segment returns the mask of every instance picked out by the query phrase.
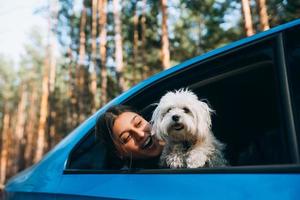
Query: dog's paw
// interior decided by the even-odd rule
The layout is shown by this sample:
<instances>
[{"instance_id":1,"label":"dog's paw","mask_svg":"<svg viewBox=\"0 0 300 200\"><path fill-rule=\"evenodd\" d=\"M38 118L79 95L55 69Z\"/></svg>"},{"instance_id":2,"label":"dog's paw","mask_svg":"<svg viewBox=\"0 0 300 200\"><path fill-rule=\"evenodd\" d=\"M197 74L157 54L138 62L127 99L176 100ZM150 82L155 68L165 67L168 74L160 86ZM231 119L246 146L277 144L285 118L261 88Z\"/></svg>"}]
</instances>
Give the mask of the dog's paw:
<instances>
[{"instance_id":1,"label":"dog's paw","mask_svg":"<svg viewBox=\"0 0 300 200\"><path fill-rule=\"evenodd\" d=\"M188 169L189 168L197 168L204 167L205 163L206 165L207 157L203 152L199 151L193 151L189 152L189 153L186 161Z\"/></svg>"},{"instance_id":2,"label":"dog's paw","mask_svg":"<svg viewBox=\"0 0 300 200\"><path fill-rule=\"evenodd\" d=\"M173 168L185 168L185 165L183 160L182 157L179 156L175 154L172 155L167 157L166 159L166 163L168 167Z\"/></svg>"}]
</instances>

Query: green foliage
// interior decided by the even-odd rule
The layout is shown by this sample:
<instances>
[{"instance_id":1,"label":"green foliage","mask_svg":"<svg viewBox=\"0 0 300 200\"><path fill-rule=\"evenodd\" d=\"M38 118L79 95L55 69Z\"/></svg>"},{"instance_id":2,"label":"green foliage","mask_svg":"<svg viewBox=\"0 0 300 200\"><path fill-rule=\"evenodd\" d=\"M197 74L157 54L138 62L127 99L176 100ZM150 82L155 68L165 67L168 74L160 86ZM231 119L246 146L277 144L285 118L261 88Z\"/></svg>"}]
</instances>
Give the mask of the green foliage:
<instances>
[{"instance_id":1,"label":"green foliage","mask_svg":"<svg viewBox=\"0 0 300 200\"><path fill-rule=\"evenodd\" d=\"M2 108L4 99L5 100L11 100L14 96L14 89L17 84L16 75L16 73L14 69L14 65L11 59L5 57L4 55L0 55L0 108ZM1 113L1 109L0 111Z\"/></svg>"},{"instance_id":2,"label":"green foliage","mask_svg":"<svg viewBox=\"0 0 300 200\"><path fill-rule=\"evenodd\" d=\"M268 7L268 11L271 28L279 24L282 24L298 18L300 17L300 2L297 0L269 0L267 1L266 2Z\"/></svg>"}]
</instances>

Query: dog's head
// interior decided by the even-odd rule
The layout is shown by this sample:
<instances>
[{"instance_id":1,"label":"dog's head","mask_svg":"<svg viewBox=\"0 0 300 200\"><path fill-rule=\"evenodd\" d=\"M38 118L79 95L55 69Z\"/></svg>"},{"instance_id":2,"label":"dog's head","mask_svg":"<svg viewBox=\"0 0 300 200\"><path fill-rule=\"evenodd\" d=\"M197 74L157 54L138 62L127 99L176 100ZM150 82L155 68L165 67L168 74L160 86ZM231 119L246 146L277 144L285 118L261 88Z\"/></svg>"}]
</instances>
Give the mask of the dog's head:
<instances>
[{"instance_id":1,"label":"dog's head","mask_svg":"<svg viewBox=\"0 0 300 200\"><path fill-rule=\"evenodd\" d=\"M181 89L176 91L167 93L161 98L159 103L156 109L154 110L151 121L153 126L152 130L155 135L160 139L166 140L167 136L168 137L173 140L188 140L191 138L203 138L207 136L210 132L211 124L211 119L210 115L213 110L204 102L200 101L196 95L192 92L186 89Z\"/></svg>"}]
</instances>

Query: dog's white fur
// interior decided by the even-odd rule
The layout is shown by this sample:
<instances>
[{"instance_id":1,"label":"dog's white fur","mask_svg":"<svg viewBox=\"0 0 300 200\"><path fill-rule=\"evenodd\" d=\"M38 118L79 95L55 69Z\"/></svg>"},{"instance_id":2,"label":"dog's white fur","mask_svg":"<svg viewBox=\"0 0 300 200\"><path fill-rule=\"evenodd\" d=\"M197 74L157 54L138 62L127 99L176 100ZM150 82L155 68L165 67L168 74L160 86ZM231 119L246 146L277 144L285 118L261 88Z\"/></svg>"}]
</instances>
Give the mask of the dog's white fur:
<instances>
[{"instance_id":1,"label":"dog's white fur","mask_svg":"<svg viewBox=\"0 0 300 200\"><path fill-rule=\"evenodd\" d=\"M215 138L211 130L211 114L213 111L205 102L198 100L198 97L194 93L187 89L181 89L176 91L167 93L161 98L159 103L153 113L151 121L153 126L152 129L154 134L160 139L164 140L166 143L160 158L160 165L164 167L177 168L187 168L214 167L224 166L228 163L224 158L222 151L224 149L224 145Z\"/></svg>"}]
</instances>

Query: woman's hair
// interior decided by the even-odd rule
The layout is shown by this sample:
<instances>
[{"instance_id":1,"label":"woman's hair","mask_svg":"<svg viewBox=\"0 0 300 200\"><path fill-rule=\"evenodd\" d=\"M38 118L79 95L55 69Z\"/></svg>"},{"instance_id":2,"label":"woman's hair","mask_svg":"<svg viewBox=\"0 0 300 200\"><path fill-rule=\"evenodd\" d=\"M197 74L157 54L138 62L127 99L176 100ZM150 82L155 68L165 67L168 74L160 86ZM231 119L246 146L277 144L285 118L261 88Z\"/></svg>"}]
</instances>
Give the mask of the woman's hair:
<instances>
[{"instance_id":1,"label":"woman's hair","mask_svg":"<svg viewBox=\"0 0 300 200\"><path fill-rule=\"evenodd\" d=\"M117 151L115 145L113 141L114 139L114 135L112 130L116 119L118 116L125 112L136 112L135 110L128 106L124 105L117 105L110 108L103 114L98 117L96 122L95 131L96 139L103 145L105 145L107 153L106 152L107 157L106 161L107 163L107 167L111 169L120 169L125 164L123 160L117 155Z\"/></svg>"}]
</instances>

